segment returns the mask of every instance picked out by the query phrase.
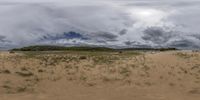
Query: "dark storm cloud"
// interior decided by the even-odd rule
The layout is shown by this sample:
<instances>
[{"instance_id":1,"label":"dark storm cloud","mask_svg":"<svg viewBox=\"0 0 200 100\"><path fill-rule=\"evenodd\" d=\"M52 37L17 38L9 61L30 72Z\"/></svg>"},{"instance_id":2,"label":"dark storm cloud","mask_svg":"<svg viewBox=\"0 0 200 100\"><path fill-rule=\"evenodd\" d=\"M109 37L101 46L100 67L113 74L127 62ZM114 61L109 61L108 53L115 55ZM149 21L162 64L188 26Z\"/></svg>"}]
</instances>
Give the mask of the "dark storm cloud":
<instances>
[{"instance_id":1,"label":"dark storm cloud","mask_svg":"<svg viewBox=\"0 0 200 100\"><path fill-rule=\"evenodd\" d=\"M127 47L132 48L152 48L152 46L147 44L145 44L135 41L125 41L124 43Z\"/></svg>"},{"instance_id":2,"label":"dark storm cloud","mask_svg":"<svg viewBox=\"0 0 200 100\"><path fill-rule=\"evenodd\" d=\"M125 42L124 43L124 44L131 48L153 48L149 45L140 43L141 42L133 41L127 41Z\"/></svg>"},{"instance_id":3,"label":"dark storm cloud","mask_svg":"<svg viewBox=\"0 0 200 100\"><path fill-rule=\"evenodd\" d=\"M11 41L6 40L6 37L5 36L1 36L0 34L0 43L6 43Z\"/></svg>"},{"instance_id":4,"label":"dark storm cloud","mask_svg":"<svg viewBox=\"0 0 200 100\"><path fill-rule=\"evenodd\" d=\"M5 36L0 35L0 50L5 50L11 47L12 46L12 42L8 40L7 40Z\"/></svg>"},{"instance_id":5,"label":"dark storm cloud","mask_svg":"<svg viewBox=\"0 0 200 100\"><path fill-rule=\"evenodd\" d=\"M124 29L120 31L119 34L120 35L124 35L129 31L126 29Z\"/></svg>"},{"instance_id":6,"label":"dark storm cloud","mask_svg":"<svg viewBox=\"0 0 200 100\"><path fill-rule=\"evenodd\" d=\"M107 42L113 42L117 41L118 36L112 33L106 32L98 32L85 34L71 31L72 32L65 32L62 34L50 35L46 35L42 37L41 37L39 41L42 42L58 43L59 41L63 41L63 44L70 44L70 45L74 43L85 44L82 42L94 43L99 44L97 43L103 44L107 44ZM71 41L71 43L65 43L68 42Z\"/></svg>"},{"instance_id":7,"label":"dark storm cloud","mask_svg":"<svg viewBox=\"0 0 200 100\"><path fill-rule=\"evenodd\" d=\"M138 42L134 41L127 41L123 43L128 46L134 45Z\"/></svg>"},{"instance_id":8,"label":"dark storm cloud","mask_svg":"<svg viewBox=\"0 0 200 100\"><path fill-rule=\"evenodd\" d=\"M0 41L3 42L5 38L5 36L1 36L0 34Z\"/></svg>"},{"instance_id":9,"label":"dark storm cloud","mask_svg":"<svg viewBox=\"0 0 200 100\"><path fill-rule=\"evenodd\" d=\"M199 34L189 35L184 35L186 34L190 34L188 33L180 32L176 31L166 30L165 28L157 27L152 27L145 29L143 33L145 34L142 37L142 39L148 43L153 43L153 45L160 47L171 47L183 49L193 49L198 48L200 47L199 42L200 44L200 36Z\"/></svg>"},{"instance_id":10,"label":"dark storm cloud","mask_svg":"<svg viewBox=\"0 0 200 100\"><path fill-rule=\"evenodd\" d=\"M194 34L189 36L193 37L197 39L200 40L200 34Z\"/></svg>"},{"instance_id":11,"label":"dark storm cloud","mask_svg":"<svg viewBox=\"0 0 200 100\"><path fill-rule=\"evenodd\" d=\"M83 36L81 33L79 33L71 31L72 32L65 32L62 34L56 34L55 36L49 35L44 36L40 39L43 40L45 41L46 40L53 40L51 41L57 40L66 39L67 40L74 39L78 39L87 40L88 38Z\"/></svg>"},{"instance_id":12,"label":"dark storm cloud","mask_svg":"<svg viewBox=\"0 0 200 100\"><path fill-rule=\"evenodd\" d=\"M173 36L172 31L166 31L165 29L158 27L150 27L146 29L145 29L143 33L144 35L142 37L143 40L147 42L151 42L155 44L159 44L159 45L167 43Z\"/></svg>"},{"instance_id":13,"label":"dark storm cloud","mask_svg":"<svg viewBox=\"0 0 200 100\"><path fill-rule=\"evenodd\" d=\"M191 49L200 48L200 45L195 44L194 42L186 39L181 40L175 41L172 42L167 46L172 47L183 49Z\"/></svg>"},{"instance_id":14,"label":"dark storm cloud","mask_svg":"<svg viewBox=\"0 0 200 100\"><path fill-rule=\"evenodd\" d=\"M97 32L93 33L93 35L88 35L91 36L92 39L100 41L100 40L109 41L116 41L116 40L118 36L112 33L106 32Z\"/></svg>"}]
</instances>

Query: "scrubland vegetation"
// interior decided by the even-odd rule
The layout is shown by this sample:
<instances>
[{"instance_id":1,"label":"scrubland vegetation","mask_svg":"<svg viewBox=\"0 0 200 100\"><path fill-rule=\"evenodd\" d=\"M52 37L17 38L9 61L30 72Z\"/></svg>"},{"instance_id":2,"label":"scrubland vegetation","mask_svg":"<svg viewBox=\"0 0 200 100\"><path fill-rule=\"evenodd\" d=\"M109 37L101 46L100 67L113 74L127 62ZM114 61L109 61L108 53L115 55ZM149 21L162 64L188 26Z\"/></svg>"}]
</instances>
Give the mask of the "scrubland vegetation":
<instances>
[{"instance_id":1,"label":"scrubland vegetation","mask_svg":"<svg viewBox=\"0 0 200 100\"><path fill-rule=\"evenodd\" d=\"M189 100L199 100L200 94L200 52L171 51L164 52L152 51L145 52L132 50L122 51L113 51L109 52L105 51L84 51L77 50L79 51L66 50L68 51L15 51L14 53L4 52L0 52L0 97L3 97L3 100L15 100L22 99L35 100L33 99L42 100L64 100L68 99L75 100L100 100L94 98L102 98L105 100L120 100L123 98L127 98L127 100L131 100L133 96L138 100L183 100L185 97Z\"/></svg>"}]
</instances>

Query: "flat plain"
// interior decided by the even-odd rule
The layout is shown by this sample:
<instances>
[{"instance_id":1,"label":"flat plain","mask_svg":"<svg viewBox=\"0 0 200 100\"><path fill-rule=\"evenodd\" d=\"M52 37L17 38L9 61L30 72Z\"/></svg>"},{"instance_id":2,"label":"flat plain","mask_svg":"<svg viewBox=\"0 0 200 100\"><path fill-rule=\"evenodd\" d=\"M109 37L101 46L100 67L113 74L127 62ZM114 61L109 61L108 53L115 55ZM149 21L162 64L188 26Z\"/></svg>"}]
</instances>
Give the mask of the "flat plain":
<instances>
[{"instance_id":1,"label":"flat plain","mask_svg":"<svg viewBox=\"0 0 200 100\"><path fill-rule=\"evenodd\" d=\"M20 52L10 53L6 51L4 52L0 52L0 100L199 100L200 96L200 52L184 51L147 52L137 51L109 52L76 51L45 51L41 52L37 51L33 52Z\"/></svg>"}]
</instances>

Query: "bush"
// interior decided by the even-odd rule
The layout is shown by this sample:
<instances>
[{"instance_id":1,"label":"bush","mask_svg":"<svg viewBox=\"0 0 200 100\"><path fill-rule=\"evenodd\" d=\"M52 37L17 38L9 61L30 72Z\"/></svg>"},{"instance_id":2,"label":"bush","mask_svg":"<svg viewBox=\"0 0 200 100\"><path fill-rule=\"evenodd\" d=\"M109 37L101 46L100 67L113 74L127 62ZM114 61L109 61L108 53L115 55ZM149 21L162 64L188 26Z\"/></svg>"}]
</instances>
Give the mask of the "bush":
<instances>
[{"instance_id":1,"label":"bush","mask_svg":"<svg viewBox=\"0 0 200 100\"><path fill-rule=\"evenodd\" d=\"M80 60L84 60L88 58L85 56L80 56L79 60L80 58Z\"/></svg>"}]
</instances>

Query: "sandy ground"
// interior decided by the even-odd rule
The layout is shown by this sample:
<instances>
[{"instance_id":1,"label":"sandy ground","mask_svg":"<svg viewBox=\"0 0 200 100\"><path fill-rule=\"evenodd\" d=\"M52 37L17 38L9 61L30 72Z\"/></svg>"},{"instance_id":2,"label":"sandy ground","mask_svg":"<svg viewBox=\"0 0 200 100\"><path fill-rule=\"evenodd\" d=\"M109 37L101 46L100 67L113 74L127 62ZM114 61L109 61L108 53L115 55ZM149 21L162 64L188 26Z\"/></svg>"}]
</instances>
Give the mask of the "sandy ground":
<instances>
[{"instance_id":1,"label":"sandy ground","mask_svg":"<svg viewBox=\"0 0 200 100\"><path fill-rule=\"evenodd\" d=\"M10 54L7 52L0 52L0 100L200 100L200 53L187 51L170 51L168 52L156 52L154 53L150 52L138 54L132 53L88 53L66 52L48 53L18 53Z\"/></svg>"}]
</instances>

